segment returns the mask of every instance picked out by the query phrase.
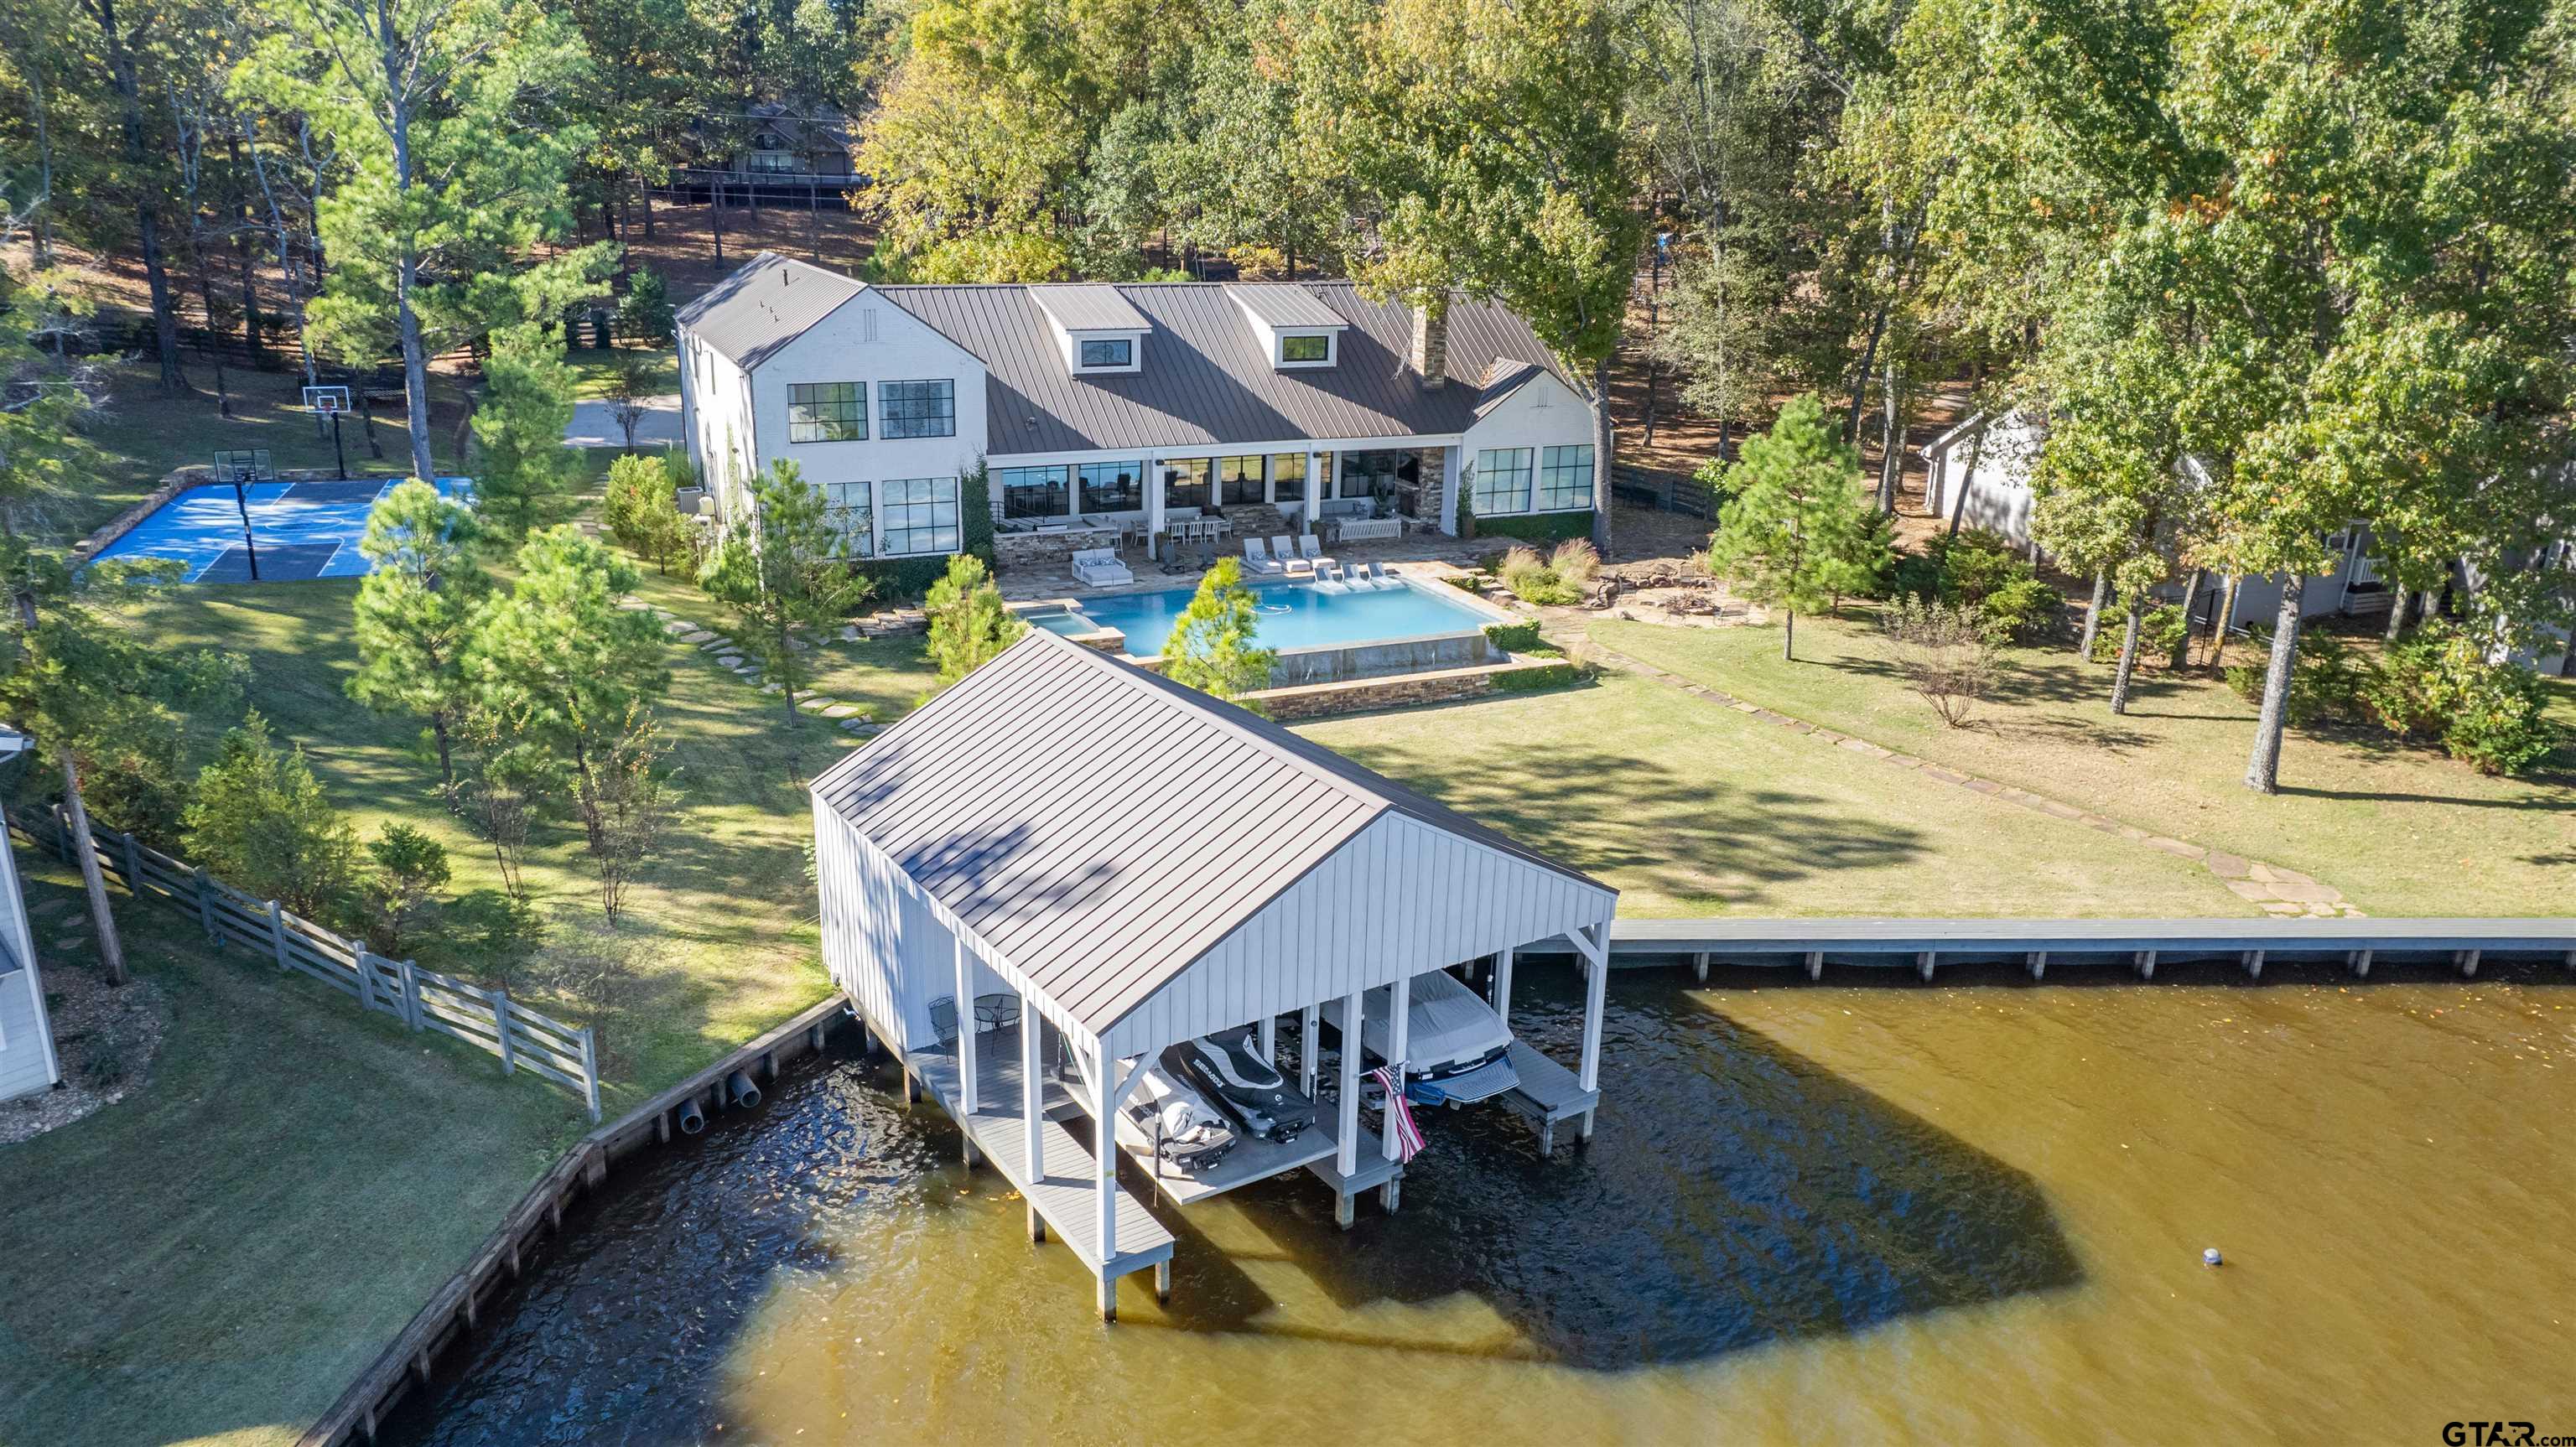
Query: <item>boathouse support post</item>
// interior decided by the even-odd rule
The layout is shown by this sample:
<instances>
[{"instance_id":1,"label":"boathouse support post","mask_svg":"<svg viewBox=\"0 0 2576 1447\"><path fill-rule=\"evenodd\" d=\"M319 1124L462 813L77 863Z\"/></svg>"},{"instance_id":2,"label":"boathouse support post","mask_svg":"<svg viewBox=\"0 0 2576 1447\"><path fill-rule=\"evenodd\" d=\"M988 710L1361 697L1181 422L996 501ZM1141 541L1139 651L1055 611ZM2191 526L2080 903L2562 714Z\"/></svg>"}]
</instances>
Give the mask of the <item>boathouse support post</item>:
<instances>
[{"instance_id":1,"label":"boathouse support post","mask_svg":"<svg viewBox=\"0 0 2576 1447\"><path fill-rule=\"evenodd\" d=\"M2157 951L2151 949L2136 951L2133 956L2133 966L2140 980L2153 980L2156 965Z\"/></svg>"},{"instance_id":2,"label":"boathouse support post","mask_svg":"<svg viewBox=\"0 0 2576 1447\"><path fill-rule=\"evenodd\" d=\"M1020 1019L1024 1169L1032 1185L1044 1177L1042 1122L1044 1093L1040 1046L1044 1023L1034 1007L1035 1000L1024 992ZM1029 1211L1032 1241L1043 1241L1043 1223L1032 1204ZM1104 1129L1103 1138L1108 1138L1111 1133Z\"/></svg>"},{"instance_id":3,"label":"boathouse support post","mask_svg":"<svg viewBox=\"0 0 2576 1447\"><path fill-rule=\"evenodd\" d=\"M1095 1040L1093 1075L1097 1108L1094 1117L1098 1142L1094 1162L1096 1190L1096 1236L1099 1277L1098 1303L1102 1321L1116 1320L1114 1260L1116 1253L1117 1159L1114 1120L1125 1099L1142 1076L1143 1066L1159 1052L1150 1050L1140 1051L1136 1064L1121 1076L1104 1043Z\"/></svg>"},{"instance_id":4,"label":"boathouse support post","mask_svg":"<svg viewBox=\"0 0 2576 1447\"><path fill-rule=\"evenodd\" d=\"M1502 1025L1508 1030L1510 1021L1510 1000L1513 982L1514 950L1508 946L1497 952L1493 978L1493 1006ZM2576 965L2576 958L2570 961Z\"/></svg>"},{"instance_id":5,"label":"boathouse support post","mask_svg":"<svg viewBox=\"0 0 2576 1447\"><path fill-rule=\"evenodd\" d=\"M2034 982L2043 980L2047 962L2047 951L2033 951L2028 954L2026 962L2030 977Z\"/></svg>"},{"instance_id":6,"label":"boathouse support post","mask_svg":"<svg viewBox=\"0 0 2576 1447\"><path fill-rule=\"evenodd\" d=\"M1364 1028L1364 994L1355 990L1345 997L1340 1018L1344 1024L1339 1062L1339 1112L1336 1169L1345 1180L1357 1171L1357 1161L1359 1100L1358 1065Z\"/></svg>"},{"instance_id":7,"label":"boathouse support post","mask_svg":"<svg viewBox=\"0 0 2576 1447\"><path fill-rule=\"evenodd\" d=\"M954 940L954 970L958 1034L957 1048L960 1079L960 1107L962 1114L970 1116L979 1110L977 1073L976 1022L973 1011L971 956L962 933ZM967 1159L972 1163L972 1150L970 1145Z\"/></svg>"},{"instance_id":8,"label":"boathouse support post","mask_svg":"<svg viewBox=\"0 0 2576 1447\"><path fill-rule=\"evenodd\" d=\"M2249 978L2259 981L2261 977L2266 951L2259 949L2246 951L2243 963Z\"/></svg>"},{"instance_id":9,"label":"boathouse support post","mask_svg":"<svg viewBox=\"0 0 2576 1447\"><path fill-rule=\"evenodd\" d=\"M1390 986L1388 1033L1388 1074L1397 1093L1404 1091L1409 1044L1409 1014L1410 976L1399 976ZM1382 1153L1384 1159L1395 1162L1400 1156L1397 1102L1391 1099L1382 1114ZM1345 1053L1353 1053L1358 1041L1346 1039Z\"/></svg>"},{"instance_id":10,"label":"boathouse support post","mask_svg":"<svg viewBox=\"0 0 2576 1447\"><path fill-rule=\"evenodd\" d=\"M1927 950L1918 953L1916 962L1919 978L1928 984L1935 976L1935 952Z\"/></svg>"},{"instance_id":11,"label":"boathouse support post","mask_svg":"<svg viewBox=\"0 0 2576 1447\"><path fill-rule=\"evenodd\" d=\"M1578 1073L1578 1088L1587 1092L1597 1090L1604 1009L1606 998L1608 920L1580 929L1569 936L1587 970L1584 1023Z\"/></svg>"},{"instance_id":12,"label":"boathouse support post","mask_svg":"<svg viewBox=\"0 0 2576 1447\"><path fill-rule=\"evenodd\" d=\"M2348 965L2355 978L2366 979L2370 973L2374 951L2366 948L2348 952Z\"/></svg>"},{"instance_id":13,"label":"boathouse support post","mask_svg":"<svg viewBox=\"0 0 2576 1447\"><path fill-rule=\"evenodd\" d=\"M1703 984L1707 982L1710 963L1710 952L1701 951L1694 954L1693 965L1696 982Z\"/></svg>"},{"instance_id":14,"label":"boathouse support post","mask_svg":"<svg viewBox=\"0 0 2576 1447\"><path fill-rule=\"evenodd\" d=\"M1824 953L1820 951L1811 951L1806 953L1804 960L1804 967L1809 982L1819 982L1824 964Z\"/></svg>"},{"instance_id":15,"label":"boathouse support post","mask_svg":"<svg viewBox=\"0 0 2576 1447\"><path fill-rule=\"evenodd\" d=\"M2478 970L2482 954L2482 949L2472 948L2458 952L2457 962L2460 973L2465 978L2474 978Z\"/></svg>"},{"instance_id":16,"label":"boathouse support post","mask_svg":"<svg viewBox=\"0 0 2576 1447\"><path fill-rule=\"evenodd\" d=\"M1300 1091L1310 1102L1315 1098L1319 1071L1319 1012L1317 1006L1309 1003L1300 1013L1301 1042L1300 1059Z\"/></svg>"}]
</instances>

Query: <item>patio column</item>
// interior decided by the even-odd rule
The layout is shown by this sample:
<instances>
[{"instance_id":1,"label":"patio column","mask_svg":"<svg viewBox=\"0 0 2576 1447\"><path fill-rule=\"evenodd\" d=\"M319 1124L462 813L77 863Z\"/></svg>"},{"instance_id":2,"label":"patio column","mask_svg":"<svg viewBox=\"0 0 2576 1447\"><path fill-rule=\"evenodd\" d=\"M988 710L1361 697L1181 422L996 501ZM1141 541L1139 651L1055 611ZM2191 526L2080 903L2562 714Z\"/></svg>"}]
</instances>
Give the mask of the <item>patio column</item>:
<instances>
[{"instance_id":1,"label":"patio column","mask_svg":"<svg viewBox=\"0 0 2576 1447\"><path fill-rule=\"evenodd\" d=\"M971 957L963 934L954 936L954 973L958 1020L958 1057L960 1073L960 1109L964 1115L972 1116L978 1110L976 1034L973 1006ZM966 1154L967 1162L972 1164L974 1154L970 1134Z\"/></svg>"},{"instance_id":2,"label":"patio column","mask_svg":"<svg viewBox=\"0 0 2576 1447\"><path fill-rule=\"evenodd\" d=\"M1315 521L1320 505L1321 480L1317 463L1317 454L1310 449L1306 454L1304 487L1305 503L1301 513L1300 532L1310 534L1316 532Z\"/></svg>"},{"instance_id":3,"label":"patio column","mask_svg":"<svg viewBox=\"0 0 2576 1447\"><path fill-rule=\"evenodd\" d=\"M1355 991L1344 997L1340 1014L1342 1020L1339 1083L1340 1090L1336 1164L1338 1173L1346 1180L1356 1172L1359 1101L1359 1060L1364 1029L1363 1016L1364 992Z\"/></svg>"},{"instance_id":4,"label":"patio column","mask_svg":"<svg viewBox=\"0 0 2576 1447\"><path fill-rule=\"evenodd\" d=\"M1501 1023L1508 1030L1510 1021L1510 1003L1513 980L1514 950L1509 946L1498 951L1492 979L1492 1004Z\"/></svg>"},{"instance_id":5,"label":"patio column","mask_svg":"<svg viewBox=\"0 0 2576 1447\"><path fill-rule=\"evenodd\" d=\"M1588 1092L1597 1090L1598 1072L1608 969L1606 950L1608 922L1575 931L1570 937L1588 968L1584 1022L1578 1081L1579 1088Z\"/></svg>"},{"instance_id":6,"label":"patio column","mask_svg":"<svg viewBox=\"0 0 2576 1447\"><path fill-rule=\"evenodd\" d=\"M1164 527L1167 503L1165 491L1164 470L1158 459L1148 456L1142 464L1146 471L1146 519L1147 531L1146 552L1149 560L1159 560L1158 539Z\"/></svg>"},{"instance_id":7,"label":"patio column","mask_svg":"<svg viewBox=\"0 0 2576 1447\"><path fill-rule=\"evenodd\" d=\"M1034 1012L1034 1000L1024 992L1021 997L1020 1031L1021 1035L1022 1105L1026 1169L1033 1184L1044 1176L1042 1130L1044 1094L1041 1059L1042 1019ZM1032 1205L1032 1228L1038 1222Z\"/></svg>"},{"instance_id":8,"label":"patio column","mask_svg":"<svg viewBox=\"0 0 2576 1447\"><path fill-rule=\"evenodd\" d=\"M1390 990L1388 1036L1388 1071L1398 1095L1404 1091L1406 1053L1409 1047L1409 1002L1410 976L1395 980ZM1385 1159L1392 1161L1399 1159L1399 1151L1396 1101L1391 1098L1382 1117L1382 1152Z\"/></svg>"},{"instance_id":9,"label":"patio column","mask_svg":"<svg viewBox=\"0 0 2576 1447\"><path fill-rule=\"evenodd\" d=\"M1096 1060L1093 1076L1096 1096L1095 1127L1096 1244L1099 1267L1098 1307L1103 1321L1115 1319L1116 1277L1109 1272L1116 1250L1116 1167L1117 1153L1114 1122L1119 1093L1112 1077L1118 1063L1107 1055L1105 1044L1095 1044Z\"/></svg>"},{"instance_id":10,"label":"patio column","mask_svg":"<svg viewBox=\"0 0 2576 1447\"><path fill-rule=\"evenodd\" d=\"M1310 1004L1301 1011L1301 1066L1300 1083L1301 1093L1311 1102L1315 1097L1318 1074L1318 1032L1319 1012L1316 1006Z\"/></svg>"}]
</instances>

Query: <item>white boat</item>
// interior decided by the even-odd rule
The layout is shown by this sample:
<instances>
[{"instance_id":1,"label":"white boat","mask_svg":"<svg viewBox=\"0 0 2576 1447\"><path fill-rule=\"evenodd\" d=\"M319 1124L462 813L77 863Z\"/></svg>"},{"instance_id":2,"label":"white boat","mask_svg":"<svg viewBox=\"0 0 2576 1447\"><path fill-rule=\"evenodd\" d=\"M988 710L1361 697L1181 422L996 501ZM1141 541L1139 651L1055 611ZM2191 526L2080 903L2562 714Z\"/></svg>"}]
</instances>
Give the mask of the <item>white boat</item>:
<instances>
[{"instance_id":1,"label":"white boat","mask_svg":"<svg viewBox=\"0 0 2576 1447\"><path fill-rule=\"evenodd\" d=\"M1409 983L1406 1081L1409 1094L1424 1098L1435 1090L1443 1104L1466 1104L1486 1100L1515 1088L1519 1082L1509 1057L1513 1035L1495 1011L1474 991L1443 970L1415 976ZM1371 1069L1386 1062L1389 986L1369 991L1364 1003L1363 1066ZM1340 1000L1322 1005L1322 1019L1339 1033L1343 1033Z\"/></svg>"}]
</instances>

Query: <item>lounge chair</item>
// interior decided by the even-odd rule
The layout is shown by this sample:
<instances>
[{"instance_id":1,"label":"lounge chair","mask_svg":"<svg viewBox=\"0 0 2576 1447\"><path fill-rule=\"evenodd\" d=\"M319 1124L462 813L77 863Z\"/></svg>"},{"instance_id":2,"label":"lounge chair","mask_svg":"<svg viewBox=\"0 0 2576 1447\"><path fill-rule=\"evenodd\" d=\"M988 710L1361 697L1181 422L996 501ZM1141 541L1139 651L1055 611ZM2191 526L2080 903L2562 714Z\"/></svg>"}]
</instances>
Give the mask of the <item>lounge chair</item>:
<instances>
[{"instance_id":1,"label":"lounge chair","mask_svg":"<svg viewBox=\"0 0 2576 1447\"><path fill-rule=\"evenodd\" d=\"M1299 555L1290 535L1274 535L1269 541L1269 553L1279 562L1283 571L1291 575L1311 575L1315 567L1310 561Z\"/></svg>"},{"instance_id":2,"label":"lounge chair","mask_svg":"<svg viewBox=\"0 0 2576 1447\"><path fill-rule=\"evenodd\" d=\"M1316 571L1319 582L1328 583L1345 588L1349 586L1349 581L1338 561L1327 558L1320 561Z\"/></svg>"},{"instance_id":3,"label":"lounge chair","mask_svg":"<svg viewBox=\"0 0 2576 1447\"><path fill-rule=\"evenodd\" d=\"M1246 537L1242 546L1246 569L1255 574L1282 574L1286 569L1285 563L1271 555L1263 540L1257 537Z\"/></svg>"},{"instance_id":4,"label":"lounge chair","mask_svg":"<svg viewBox=\"0 0 2576 1447\"><path fill-rule=\"evenodd\" d=\"M1300 535L1297 544L1300 557L1305 561L1320 575L1327 567L1336 566L1336 560L1323 552L1322 543L1318 537L1310 533Z\"/></svg>"},{"instance_id":5,"label":"lounge chair","mask_svg":"<svg viewBox=\"0 0 2576 1447\"><path fill-rule=\"evenodd\" d=\"M1121 562L1113 548L1076 551L1071 558L1071 568L1076 578L1085 585L1097 587L1128 584L1134 581L1133 573Z\"/></svg>"}]
</instances>

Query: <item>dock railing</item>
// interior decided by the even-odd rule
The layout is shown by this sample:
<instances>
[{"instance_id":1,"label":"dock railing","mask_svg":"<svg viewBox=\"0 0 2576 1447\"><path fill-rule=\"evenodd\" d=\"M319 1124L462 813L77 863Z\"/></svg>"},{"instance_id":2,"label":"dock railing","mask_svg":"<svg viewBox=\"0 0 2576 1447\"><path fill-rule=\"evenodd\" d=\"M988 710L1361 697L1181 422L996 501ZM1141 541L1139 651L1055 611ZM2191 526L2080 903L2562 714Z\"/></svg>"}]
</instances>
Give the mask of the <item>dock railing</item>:
<instances>
[{"instance_id":1,"label":"dock railing","mask_svg":"<svg viewBox=\"0 0 2576 1447\"><path fill-rule=\"evenodd\" d=\"M284 909L277 900L262 900L125 834L92 826L91 839L99 867L137 899L155 899L194 915L215 945L239 944L268 956L280 970L298 972L353 997L362 1009L392 1014L413 1030L436 1032L498 1057L506 1074L527 1070L579 1094L592 1121L600 1120L600 1082L595 1032L589 1027L576 1028L511 999L507 992L373 953L362 940L348 938ZM34 846L49 849L66 864L74 862L72 832L60 804L41 811L7 809L7 826Z\"/></svg>"}]
</instances>

